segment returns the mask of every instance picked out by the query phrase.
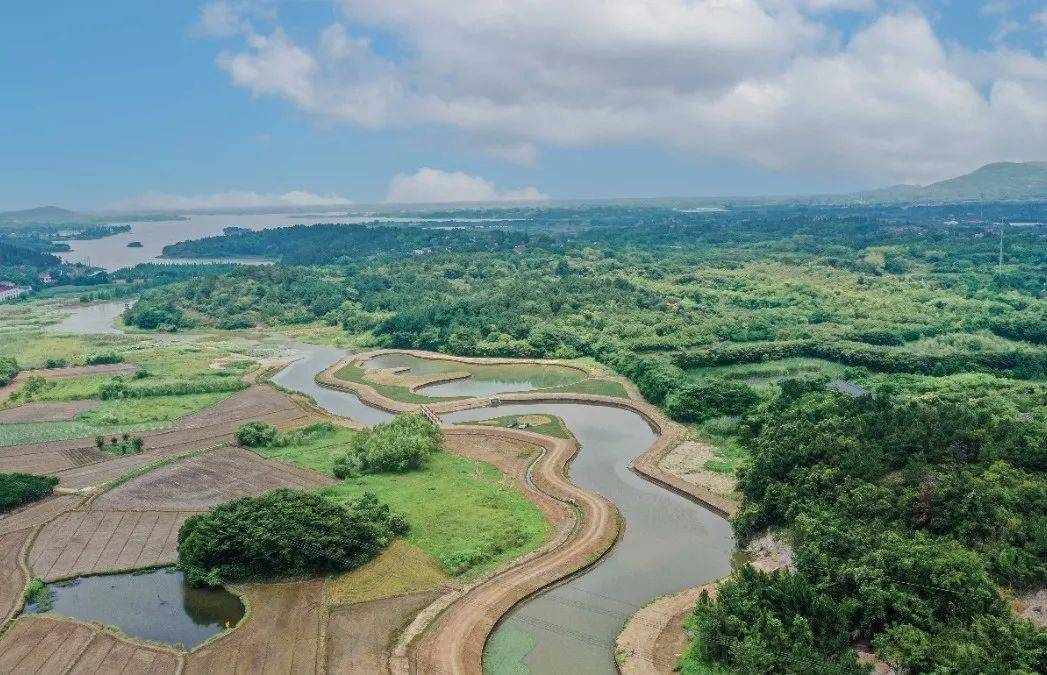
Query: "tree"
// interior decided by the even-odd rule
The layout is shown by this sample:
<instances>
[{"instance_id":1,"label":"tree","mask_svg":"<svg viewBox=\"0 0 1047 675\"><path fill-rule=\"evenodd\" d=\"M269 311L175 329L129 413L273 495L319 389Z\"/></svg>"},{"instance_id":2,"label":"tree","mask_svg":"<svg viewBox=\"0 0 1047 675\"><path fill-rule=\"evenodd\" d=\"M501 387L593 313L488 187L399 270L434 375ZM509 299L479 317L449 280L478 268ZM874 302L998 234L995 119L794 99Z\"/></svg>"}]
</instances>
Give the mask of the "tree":
<instances>
[{"instance_id":1,"label":"tree","mask_svg":"<svg viewBox=\"0 0 1047 675\"><path fill-rule=\"evenodd\" d=\"M345 507L316 494L282 488L261 496L244 498L221 504L205 514L193 515L181 526L178 539L179 567L184 570L190 583L212 585L239 581L287 578L305 575L336 573L351 570L371 559L387 546L392 539L407 532L407 522L369 492Z\"/></svg>"},{"instance_id":2,"label":"tree","mask_svg":"<svg viewBox=\"0 0 1047 675\"><path fill-rule=\"evenodd\" d=\"M271 445L277 437L277 430L271 425L262 421L252 421L244 424L237 430L236 435L238 444L246 447L265 447Z\"/></svg>"},{"instance_id":3,"label":"tree","mask_svg":"<svg viewBox=\"0 0 1047 675\"><path fill-rule=\"evenodd\" d=\"M432 455L440 450L443 432L424 417L416 414L407 414L398 417L390 422L380 424L356 434L352 439L346 454L335 461L334 472L337 477L344 478L365 474L388 472L400 473L424 468Z\"/></svg>"}]
</instances>

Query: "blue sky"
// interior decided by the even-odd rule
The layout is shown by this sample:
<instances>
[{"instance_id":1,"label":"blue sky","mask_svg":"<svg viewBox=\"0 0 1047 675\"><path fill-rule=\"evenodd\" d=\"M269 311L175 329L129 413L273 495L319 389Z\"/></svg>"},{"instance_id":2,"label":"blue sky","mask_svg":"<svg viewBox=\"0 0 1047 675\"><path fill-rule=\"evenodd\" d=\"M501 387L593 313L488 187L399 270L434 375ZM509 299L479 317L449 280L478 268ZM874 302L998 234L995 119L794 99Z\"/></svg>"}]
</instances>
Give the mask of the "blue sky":
<instances>
[{"instance_id":1,"label":"blue sky","mask_svg":"<svg viewBox=\"0 0 1047 675\"><path fill-rule=\"evenodd\" d=\"M1047 64L1044 60L1045 3L1019 1L898 3L873 0L737 0L730 13L711 13L704 0L579 0L575 3L512 3L502 16L490 16L488 2L405 0L167 2L118 0L107 2L5 2L0 23L0 148L0 210L54 204L81 209L202 203L218 205L231 190L260 199L295 191L358 201L524 196L575 198L839 191L896 182L936 180L996 159L1047 159Z\"/></svg>"}]
</instances>

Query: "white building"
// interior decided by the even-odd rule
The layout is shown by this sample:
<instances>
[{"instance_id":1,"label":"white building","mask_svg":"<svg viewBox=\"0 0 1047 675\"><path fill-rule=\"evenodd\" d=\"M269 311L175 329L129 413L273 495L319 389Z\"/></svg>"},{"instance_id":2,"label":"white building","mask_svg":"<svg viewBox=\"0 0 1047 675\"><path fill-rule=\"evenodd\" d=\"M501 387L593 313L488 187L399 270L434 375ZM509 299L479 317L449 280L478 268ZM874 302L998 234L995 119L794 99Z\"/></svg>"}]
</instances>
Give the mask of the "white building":
<instances>
[{"instance_id":1,"label":"white building","mask_svg":"<svg viewBox=\"0 0 1047 675\"><path fill-rule=\"evenodd\" d=\"M32 291L32 287L27 287L17 286L10 282L0 282L0 302L5 302L16 299L28 294Z\"/></svg>"}]
</instances>

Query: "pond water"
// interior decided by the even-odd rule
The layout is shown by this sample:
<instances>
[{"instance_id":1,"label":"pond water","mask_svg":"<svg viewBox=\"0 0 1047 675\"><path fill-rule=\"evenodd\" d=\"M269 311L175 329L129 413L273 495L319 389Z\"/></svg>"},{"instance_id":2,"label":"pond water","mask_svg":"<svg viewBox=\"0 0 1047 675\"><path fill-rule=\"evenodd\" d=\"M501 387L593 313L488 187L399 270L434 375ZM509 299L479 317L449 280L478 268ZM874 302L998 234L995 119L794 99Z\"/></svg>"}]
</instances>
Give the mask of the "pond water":
<instances>
[{"instance_id":1,"label":"pond water","mask_svg":"<svg viewBox=\"0 0 1047 675\"><path fill-rule=\"evenodd\" d=\"M323 408L333 414L349 418L366 425L372 425L392 420L395 415L368 405L351 393L322 387L316 383L314 376L350 354L344 350L336 347L315 345L291 341L287 346L301 357L283 369L271 379L280 386L311 396Z\"/></svg>"},{"instance_id":2,"label":"pond water","mask_svg":"<svg viewBox=\"0 0 1047 675\"><path fill-rule=\"evenodd\" d=\"M244 615L246 609L239 598L223 588L196 588L186 583L182 572L171 567L143 573L81 577L70 582L48 586L53 592L53 605L45 613L116 626L128 636L170 644L180 644L190 649L219 633L236 625ZM40 609L30 605L26 610L35 613Z\"/></svg>"},{"instance_id":3,"label":"pond water","mask_svg":"<svg viewBox=\"0 0 1047 675\"><path fill-rule=\"evenodd\" d=\"M608 556L589 571L515 608L499 625L488 646L487 659L502 664L524 655L522 665L534 673L611 674L617 672L613 659L614 640L628 617L655 597L712 581L729 573L734 541L730 523L687 499L650 482L628 469L629 463L653 443L656 436L642 416L625 409L591 404L563 403L509 404L442 415L446 423L476 421L505 415L540 414L560 416L581 444L581 451L570 466L569 475L574 484L600 493L616 503L627 524L623 537Z\"/></svg>"},{"instance_id":4,"label":"pond water","mask_svg":"<svg viewBox=\"0 0 1047 675\"><path fill-rule=\"evenodd\" d=\"M416 393L434 397L484 397L501 393L525 391L560 386L578 381L586 377L583 372L574 368L554 365L518 364L491 365L466 363L442 359L424 358L404 353L386 353L367 359L363 365L369 369L409 368L401 374L412 376L434 375L458 372L468 373L471 377L420 387Z\"/></svg>"},{"instance_id":5,"label":"pond water","mask_svg":"<svg viewBox=\"0 0 1047 675\"><path fill-rule=\"evenodd\" d=\"M121 334L125 331L113 324L120 315L133 300L77 305L71 305L63 307L63 311L70 312L68 316L58 323L46 327L47 332L56 333L81 334Z\"/></svg>"}]
</instances>

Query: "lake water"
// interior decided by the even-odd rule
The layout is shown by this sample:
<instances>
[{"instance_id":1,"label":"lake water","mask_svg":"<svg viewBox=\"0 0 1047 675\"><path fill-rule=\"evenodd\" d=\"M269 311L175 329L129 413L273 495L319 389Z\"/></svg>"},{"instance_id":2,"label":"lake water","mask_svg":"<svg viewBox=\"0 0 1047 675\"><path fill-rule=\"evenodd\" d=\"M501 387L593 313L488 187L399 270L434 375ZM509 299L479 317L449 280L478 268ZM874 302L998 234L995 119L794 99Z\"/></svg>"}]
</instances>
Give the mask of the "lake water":
<instances>
[{"instance_id":1,"label":"lake water","mask_svg":"<svg viewBox=\"0 0 1047 675\"><path fill-rule=\"evenodd\" d=\"M468 378L425 386L418 389L418 394L434 397L486 397L501 393L525 391L559 386L579 381L585 377L585 373L574 368L552 365L518 364L491 365L466 363L442 359L424 358L404 353L387 353L367 359L363 364L367 369L409 368L402 375L436 375L448 373L469 373Z\"/></svg>"},{"instance_id":2,"label":"lake water","mask_svg":"<svg viewBox=\"0 0 1047 675\"><path fill-rule=\"evenodd\" d=\"M110 271L140 263L157 261L165 245L222 234L225 227L235 227L258 230L286 227L299 224L334 223L350 225L373 222L447 222L447 219L378 218L367 215L347 215L343 212L328 214L295 215L283 213L263 214L189 215L186 220L143 222L132 223L129 231L99 239L66 241L72 250L56 254L68 263L78 262L102 268ZM237 262L256 264L262 261L250 259L226 258L214 262ZM197 259L183 260L166 259L162 262L208 262ZM128 247L128 242L140 242L142 247ZM486 221L461 219L456 222L482 222Z\"/></svg>"},{"instance_id":3,"label":"lake water","mask_svg":"<svg viewBox=\"0 0 1047 675\"><path fill-rule=\"evenodd\" d=\"M46 327L47 332L71 334L121 334L125 332L122 328L117 327L114 323L128 305L134 302L130 300L65 306L62 311L70 312L68 316L58 323Z\"/></svg>"},{"instance_id":4,"label":"lake water","mask_svg":"<svg viewBox=\"0 0 1047 675\"><path fill-rule=\"evenodd\" d=\"M52 584L47 587L53 591L53 606L45 613L116 626L129 636L170 644L181 644L188 649L237 624L246 611L239 598L223 588L197 588L186 583L182 572L173 568L165 568L144 573L107 575L82 577L65 584ZM29 606L26 611L37 613L40 609Z\"/></svg>"},{"instance_id":5,"label":"lake water","mask_svg":"<svg viewBox=\"0 0 1047 675\"><path fill-rule=\"evenodd\" d=\"M499 625L488 646L487 658L504 663L507 653L521 653L531 645L522 665L532 673L558 673L611 675L617 671L613 659L614 640L628 616L656 597L709 582L729 573L734 541L729 522L683 497L642 478L627 468L631 461L653 443L656 435L640 415L625 409L590 404L546 403L538 404L510 404L441 415L445 422L477 421L510 414L539 414L560 416L582 446L568 471L574 484L600 493L616 503L627 524L621 540L608 556L589 571L515 608Z\"/></svg>"}]
</instances>

